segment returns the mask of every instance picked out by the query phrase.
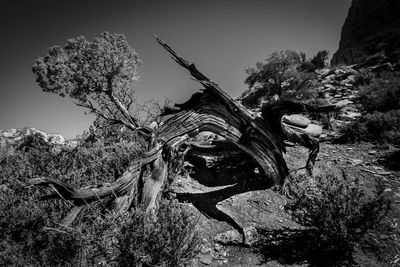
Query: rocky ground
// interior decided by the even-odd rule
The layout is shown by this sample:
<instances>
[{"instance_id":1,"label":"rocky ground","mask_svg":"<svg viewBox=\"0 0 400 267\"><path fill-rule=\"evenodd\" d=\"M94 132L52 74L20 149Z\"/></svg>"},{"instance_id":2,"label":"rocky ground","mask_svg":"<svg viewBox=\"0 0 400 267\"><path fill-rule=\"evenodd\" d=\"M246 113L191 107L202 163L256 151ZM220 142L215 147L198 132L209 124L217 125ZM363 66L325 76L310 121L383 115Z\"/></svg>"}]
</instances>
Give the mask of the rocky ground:
<instances>
[{"instance_id":1,"label":"rocky ground","mask_svg":"<svg viewBox=\"0 0 400 267\"><path fill-rule=\"evenodd\" d=\"M266 259L250 246L257 238L255 231L256 226L271 229L294 228L299 227L283 209L287 199L280 194L268 189L243 193L231 197L217 204L218 209L230 215L244 230L246 237L246 245L242 243L242 235L228 223L209 218L202 214L198 214L199 218L199 227L202 231L203 235L201 252L193 265L205 266L308 266L308 263L300 263L282 264L280 260ZM351 176L359 177L367 188L379 181L383 183L387 192L393 195L395 208L397 211L400 200L400 171L387 168L384 164L388 150L370 143L364 143L348 145L342 145L326 143L322 143L315 172L321 171L322 166L331 168L336 171L342 171ZM288 150L286 157L289 168L293 170L304 166L307 155L307 150L301 147L293 147ZM362 254L360 266L382 266ZM395 223L400 217L392 218Z\"/></svg>"},{"instance_id":2,"label":"rocky ground","mask_svg":"<svg viewBox=\"0 0 400 267\"><path fill-rule=\"evenodd\" d=\"M400 162L398 154L390 152L389 148L367 143L361 143L344 145L329 143L340 135L340 129L362 115L360 108L355 102L359 90L357 83L362 71L371 73L377 70L380 65L390 69L390 66L377 62L361 71L358 65L322 69L318 71L318 91L329 104L343 104L343 108L328 117L329 123L324 125L322 121L304 117L284 118L285 123L299 127L307 131L312 124L325 127L321 135L320 129L308 133L319 138L322 143L316 166L315 173L323 171L328 167L335 172L343 172L352 177L358 177L367 189L375 186L376 182L383 184L386 192L394 197L394 211L395 217L391 219L396 227L400 216L398 203L400 202ZM207 217L200 213L199 226L203 233L203 247L195 265L226 266L307 266L307 263L301 263L281 264L279 260L266 259L250 246L257 241L256 228L261 227L269 229L295 228L300 227L292 221L284 209L286 198L279 194L268 189L241 193L217 203L216 208L228 215L243 229L242 233L230 224ZM309 152L303 147L296 146L288 149L286 160L290 169L295 170L304 166ZM358 252L356 259L360 266L382 266L373 259ZM391 262L399 262L398 258L392 258ZM247 238L242 241L242 234Z\"/></svg>"}]
</instances>

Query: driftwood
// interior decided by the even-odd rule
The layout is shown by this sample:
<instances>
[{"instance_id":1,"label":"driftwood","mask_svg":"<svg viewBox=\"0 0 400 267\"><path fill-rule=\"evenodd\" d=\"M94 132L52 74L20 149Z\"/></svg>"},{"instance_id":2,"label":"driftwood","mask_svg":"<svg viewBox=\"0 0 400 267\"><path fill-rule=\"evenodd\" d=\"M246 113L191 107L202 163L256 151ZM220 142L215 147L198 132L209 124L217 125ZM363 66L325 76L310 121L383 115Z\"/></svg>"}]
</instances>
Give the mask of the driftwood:
<instances>
[{"instance_id":1,"label":"driftwood","mask_svg":"<svg viewBox=\"0 0 400 267\"><path fill-rule=\"evenodd\" d=\"M45 198L59 197L71 202L75 206L63 221L63 225L69 225L84 207L105 199L112 202L112 207L117 211L123 211L140 204L148 210L156 209L163 192L167 191L170 183L177 177L185 178L184 161L189 162L195 172L190 175L212 186L233 185L202 194L180 192L177 197L184 201L191 201L199 210L229 222L238 229L237 224L212 206L226 198L245 191L282 186L289 172L283 156L286 140L298 143L310 149L310 153L306 167L311 172L319 150L319 141L305 133L301 133L285 126L281 121L282 115L303 112L324 112L336 106L314 107L288 101L280 101L262 108L262 116L254 114L248 110L223 91L218 85L210 80L191 63L180 56L173 49L156 36L159 44L167 50L178 64L189 71L192 77L204 86L203 90L192 95L188 102L165 108L163 114L164 122L157 130L148 133L149 150L133 163L118 180L112 183L80 188L75 188L63 182L48 178L33 179L31 184L51 186L56 192ZM195 141L194 138L199 132L209 131L222 137L220 141L205 145ZM205 155L215 158L211 167L203 164Z\"/></svg>"}]
</instances>

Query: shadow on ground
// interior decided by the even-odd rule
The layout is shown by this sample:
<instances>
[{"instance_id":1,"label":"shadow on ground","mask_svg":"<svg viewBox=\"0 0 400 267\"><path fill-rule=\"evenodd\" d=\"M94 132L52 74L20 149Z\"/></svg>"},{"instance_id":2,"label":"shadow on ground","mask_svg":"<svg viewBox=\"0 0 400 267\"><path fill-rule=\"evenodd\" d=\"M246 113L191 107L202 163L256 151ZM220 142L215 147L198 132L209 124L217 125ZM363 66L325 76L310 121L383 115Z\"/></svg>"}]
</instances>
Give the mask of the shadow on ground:
<instances>
[{"instance_id":1,"label":"shadow on ground","mask_svg":"<svg viewBox=\"0 0 400 267\"><path fill-rule=\"evenodd\" d=\"M322 249L315 232L311 229L286 229L277 230L261 229L258 230L262 237L260 241L256 244L255 252L261 256L264 264L270 261L276 261L283 265L302 264L306 263L310 266L346 266L351 265L352 260L351 257L342 251L329 251L329 249Z\"/></svg>"},{"instance_id":2,"label":"shadow on ground","mask_svg":"<svg viewBox=\"0 0 400 267\"><path fill-rule=\"evenodd\" d=\"M202 213L206 216L213 218L217 220L226 222L236 229L240 233L242 234L244 239L244 233L242 227L230 216L224 212L217 208L217 204L224 200L236 195L254 190L266 189L265 183L258 181L243 181L241 182L226 188L204 193L199 193L177 194L177 197L180 202L186 202L191 203Z\"/></svg>"},{"instance_id":3,"label":"shadow on ground","mask_svg":"<svg viewBox=\"0 0 400 267\"><path fill-rule=\"evenodd\" d=\"M396 171L400 171L400 163L399 165L400 159L400 150L396 150L396 151L389 152L380 158L379 160L387 169Z\"/></svg>"}]
</instances>

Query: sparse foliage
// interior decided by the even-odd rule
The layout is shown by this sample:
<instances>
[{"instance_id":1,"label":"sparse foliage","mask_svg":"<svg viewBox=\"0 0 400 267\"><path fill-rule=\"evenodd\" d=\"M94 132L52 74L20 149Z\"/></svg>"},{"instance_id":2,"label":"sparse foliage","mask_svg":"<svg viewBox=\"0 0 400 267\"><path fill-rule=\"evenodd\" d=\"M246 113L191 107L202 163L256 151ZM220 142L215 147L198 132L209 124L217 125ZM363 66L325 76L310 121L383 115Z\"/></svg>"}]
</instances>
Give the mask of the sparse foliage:
<instances>
[{"instance_id":1,"label":"sparse foliage","mask_svg":"<svg viewBox=\"0 0 400 267\"><path fill-rule=\"evenodd\" d=\"M67 205L61 201L43 202L37 202L35 198L39 196L37 189L29 188L25 185L24 180L20 175L29 175L33 166L25 166L22 157L14 157L7 159L2 159L0 165L0 177L2 177L0 193L0 261L2 266L74 266L74 259L79 249L79 242L74 235L64 234L57 231L49 230L59 226L55 223L61 220L66 214L68 210Z\"/></svg>"},{"instance_id":2,"label":"sparse foliage","mask_svg":"<svg viewBox=\"0 0 400 267\"><path fill-rule=\"evenodd\" d=\"M46 143L42 143L40 138L33 136L27 136L22 140L16 153L0 159L0 176L4 179L3 183L9 181L22 179L22 182L27 182L29 178L39 177L43 176L55 178L61 177L65 182L70 182L78 187L89 183L93 183L109 182L119 177L129 165L132 160L138 157L141 152L140 147L136 142L129 142L125 140L110 144L106 144L100 140L94 143L83 142L78 146L74 148L54 146Z\"/></svg>"},{"instance_id":3,"label":"sparse foliage","mask_svg":"<svg viewBox=\"0 0 400 267\"><path fill-rule=\"evenodd\" d=\"M167 98L162 101L158 101L154 99L147 101L142 105L140 106L138 111L141 115L143 125L147 125L151 128L154 129L158 128L161 124L162 123L162 119L160 115L165 107L170 105L171 101Z\"/></svg>"},{"instance_id":4,"label":"sparse foliage","mask_svg":"<svg viewBox=\"0 0 400 267\"><path fill-rule=\"evenodd\" d=\"M249 68L246 71L247 77L245 81L249 88L249 90L244 93L243 104L252 107L257 106L264 97L270 98L274 96L280 98L293 99L293 96L311 86L312 80L315 76L301 72L297 69L301 63L304 63L305 57L305 53L298 53L292 50L285 50L287 51L274 52L263 62L257 62L255 67Z\"/></svg>"},{"instance_id":5,"label":"sparse foliage","mask_svg":"<svg viewBox=\"0 0 400 267\"><path fill-rule=\"evenodd\" d=\"M0 159L0 239L0 262L8 266L79 266L96 265L106 259L103 263L107 266L132 266L136 263L148 263L167 266L176 266L189 259L196 253L197 237L195 222L190 214L183 211L180 205L174 202L165 202L160 208L155 218L139 209L130 213L104 215L104 207L108 202L103 202L96 206L91 206L87 215L81 217L70 227L62 227L59 223L68 213L72 203L64 200L36 201L43 192L39 189L26 186L29 179L38 176L61 177L62 181L79 186L109 182L118 178L140 152L137 147L137 143L123 139L118 142L104 143L103 139L92 142L81 141L76 148L59 147L45 143L37 136L28 136L23 139L13 155L6 155ZM114 244L109 243L111 237L119 241ZM102 248L107 248L106 254L100 253ZM95 251L105 257L100 257Z\"/></svg>"},{"instance_id":6,"label":"sparse foliage","mask_svg":"<svg viewBox=\"0 0 400 267\"><path fill-rule=\"evenodd\" d=\"M290 76L289 72L291 68L295 65L300 63L301 58L299 54L292 50L287 50L285 51L275 52L270 55L264 62L257 62L255 67L246 69L246 72L248 76L245 81L249 88L262 88L267 91L270 91L271 95L277 94L279 97L282 93L283 84Z\"/></svg>"},{"instance_id":7,"label":"sparse foliage","mask_svg":"<svg viewBox=\"0 0 400 267\"><path fill-rule=\"evenodd\" d=\"M340 141L346 142L367 141L374 141L382 143L387 143L396 145L400 145L400 110L392 110L384 113L382 112L375 112L371 114L367 114L363 117L342 129L342 136Z\"/></svg>"},{"instance_id":8,"label":"sparse foliage","mask_svg":"<svg viewBox=\"0 0 400 267\"><path fill-rule=\"evenodd\" d=\"M400 114L400 78L399 73L382 73L379 78L373 78L366 76L369 82L361 87L358 99L363 109L366 114L343 129L342 130L342 138L338 141L347 142L352 142L364 140L367 141L374 141L399 145L400 129L400 122L399 118ZM367 75L369 73L364 73L363 76Z\"/></svg>"},{"instance_id":9,"label":"sparse foliage","mask_svg":"<svg viewBox=\"0 0 400 267\"><path fill-rule=\"evenodd\" d=\"M317 53L310 61L316 68L316 69L320 69L325 67L326 66L326 62L328 58L329 53L330 52L326 50L322 50L318 52Z\"/></svg>"},{"instance_id":10,"label":"sparse foliage","mask_svg":"<svg viewBox=\"0 0 400 267\"><path fill-rule=\"evenodd\" d=\"M68 96L77 101L76 104L85 108L96 115L110 121L117 123L121 123L132 129L136 129L139 125L137 119L129 113L129 109L134 102L132 83L139 78L138 69L140 62L137 54L129 45L124 35L118 34L111 34L106 32L90 41L81 36L71 39L62 47L60 46L51 47L48 53L44 57L40 57L33 66L33 71L36 75L37 81L40 86L44 91L58 94L61 96Z\"/></svg>"},{"instance_id":11,"label":"sparse foliage","mask_svg":"<svg viewBox=\"0 0 400 267\"><path fill-rule=\"evenodd\" d=\"M375 190L367 190L357 178L352 178L344 174L335 174L327 169L322 174L311 177L300 175L293 177L289 184L289 190L292 200L286 207L291 213L293 218L302 225L310 229L313 233L308 237L314 239L312 243L315 250L325 254L330 257L346 260L351 259L354 242L358 242L366 233L374 228L386 214L390 206L390 201L385 195L382 188L378 186Z\"/></svg>"},{"instance_id":12,"label":"sparse foliage","mask_svg":"<svg viewBox=\"0 0 400 267\"><path fill-rule=\"evenodd\" d=\"M88 226L88 230L84 238L87 245L87 255L93 265L95 265L102 261L107 262L107 266L180 266L191 259L198 253L199 236L195 229L196 220L189 213L184 211L176 201L166 201L161 204L155 216L146 212L140 208L136 210L118 215L114 214L109 214L104 217L96 217L93 226Z\"/></svg>"},{"instance_id":13,"label":"sparse foliage","mask_svg":"<svg viewBox=\"0 0 400 267\"><path fill-rule=\"evenodd\" d=\"M372 79L369 85L362 86L358 98L364 110L368 112L372 112L377 111L384 112L395 109L400 109L400 73L384 73L378 78Z\"/></svg>"}]
</instances>

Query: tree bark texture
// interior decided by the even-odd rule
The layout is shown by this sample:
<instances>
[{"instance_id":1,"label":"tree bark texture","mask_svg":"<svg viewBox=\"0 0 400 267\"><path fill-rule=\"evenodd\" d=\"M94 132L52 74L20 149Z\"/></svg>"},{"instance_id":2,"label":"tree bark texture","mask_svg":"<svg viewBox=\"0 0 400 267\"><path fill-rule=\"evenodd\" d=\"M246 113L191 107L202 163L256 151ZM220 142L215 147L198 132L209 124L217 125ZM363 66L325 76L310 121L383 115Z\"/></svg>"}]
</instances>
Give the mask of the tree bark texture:
<instances>
[{"instance_id":1,"label":"tree bark texture","mask_svg":"<svg viewBox=\"0 0 400 267\"><path fill-rule=\"evenodd\" d=\"M284 140L293 141L310 149L310 155L306 167L311 171L319 150L319 143L315 138L287 127L280 121L283 115L299 112L316 111L313 107L288 101L282 101L262 108L262 116L252 113L222 90L219 86L204 75L191 63L180 56L168 45L156 36L159 44L166 49L177 63L189 71L192 77L203 85L204 89L193 94L187 102L166 108L163 113L164 122L159 128L149 135L149 151L145 153L131 165L119 179L112 183L80 188L75 188L58 180L47 178L38 178L31 181L36 185L49 185L56 191L50 197L59 197L71 202L75 206L62 223L67 226L76 218L83 206L107 199L112 200L112 206L118 213L137 205L143 205L148 211L157 208L157 203L174 179L178 177L185 179L183 172L188 174L188 169L184 164L190 165L192 178L212 186L233 185L208 193L208 198L180 192L178 199L186 200L190 199L201 210L204 205L214 204L235 194L251 190L282 186L285 178L289 173L283 154L285 150ZM194 136L203 131L208 131L223 137L222 141L218 141L207 144L197 142Z\"/></svg>"}]
</instances>

